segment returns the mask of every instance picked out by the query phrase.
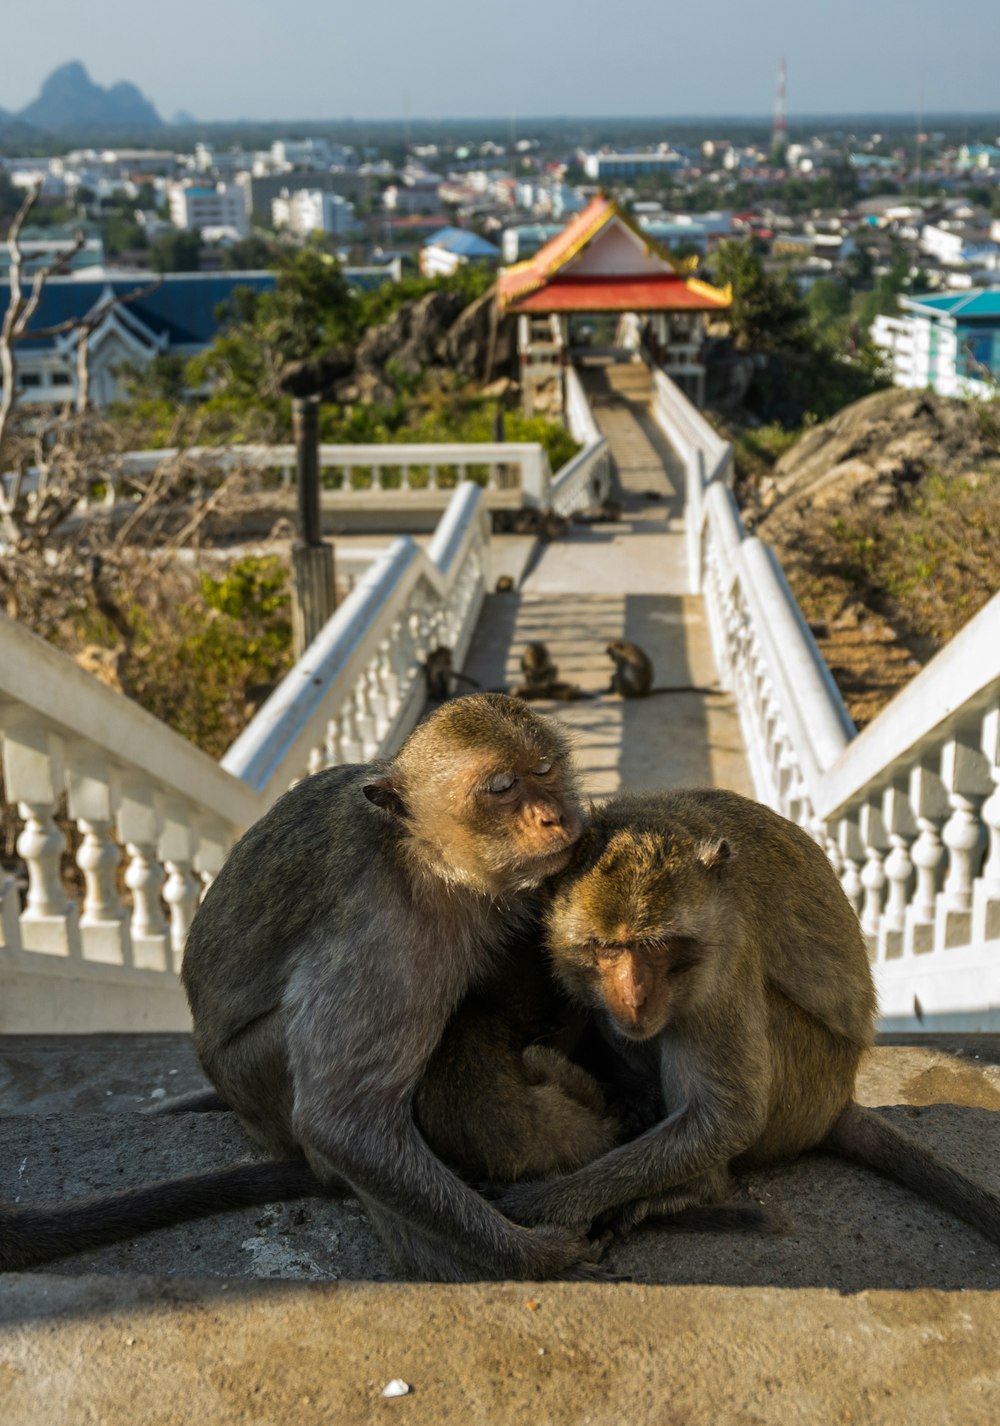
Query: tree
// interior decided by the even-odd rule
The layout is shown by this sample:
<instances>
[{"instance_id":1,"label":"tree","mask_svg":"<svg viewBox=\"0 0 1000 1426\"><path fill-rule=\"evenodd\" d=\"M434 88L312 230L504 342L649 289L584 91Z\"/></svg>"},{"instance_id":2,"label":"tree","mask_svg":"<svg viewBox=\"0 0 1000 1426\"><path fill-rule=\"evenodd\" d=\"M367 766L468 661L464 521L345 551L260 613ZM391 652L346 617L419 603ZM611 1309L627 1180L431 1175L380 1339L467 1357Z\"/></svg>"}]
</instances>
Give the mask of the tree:
<instances>
[{"instance_id":1,"label":"tree","mask_svg":"<svg viewBox=\"0 0 1000 1426\"><path fill-rule=\"evenodd\" d=\"M733 287L730 320L734 339L738 347L763 351L801 347L807 338L808 312L788 272L772 273L767 271L759 255L746 243L739 240L728 240L717 248L714 262L716 282Z\"/></svg>"},{"instance_id":2,"label":"tree","mask_svg":"<svg viewBox=\"0 0 1000 1426\"><path fill-rule=\"evenodd\" d=\"M850 310L851 300L850 290L845 283L837 278L820 278L812 286L806 295L805 301L813 324L820 330L830 327L847 317Z\"/></svg>"},{"instance_id":3,"label":"tree","mask_svg":"<svg viewBox=\"0 0 1000 1426\"><path fill-rule=\"evenodd\" d=\"M194 272L200 270L201 237L199 233L182 230L162 234L150 247L150 264L153 270L161 273L172 272Z\"/></svg>"}]
</instances>

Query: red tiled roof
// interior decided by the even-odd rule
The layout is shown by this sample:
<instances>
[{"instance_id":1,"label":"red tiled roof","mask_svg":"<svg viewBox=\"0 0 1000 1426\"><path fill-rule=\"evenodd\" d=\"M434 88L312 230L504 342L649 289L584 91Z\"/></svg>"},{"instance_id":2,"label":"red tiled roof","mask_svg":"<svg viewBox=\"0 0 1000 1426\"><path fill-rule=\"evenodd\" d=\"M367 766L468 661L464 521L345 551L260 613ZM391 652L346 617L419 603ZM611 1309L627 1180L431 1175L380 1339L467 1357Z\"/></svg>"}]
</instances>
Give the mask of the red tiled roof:
<instances>
[{"instance_id":1,"label":"red tiled roof","mask_svg":"<svg viewBox=\"0 0 1000 1426\"><path fill-rule=\"evenodd\" d=\"M534 256L498 273L498 303L501 311L552 311L717 310L730 307L732 294L685 275L684 268L647 235L636 229L610 198L599 194ZM638 235L647 248L659 253L663 262L663 274L562 277L560 272L616 217Z\"/></svg>"},{"instance_id":2,"label":"red tiled roof","mask_svg":"<svg viewBox=\"0 0 1000 1426\"><path fill-rule=\"evenodd\" d=\"M513 312L601 312L697 310L703 311L726 310L731 305L725 293L673 273L655 277L597 277L557 278L523 297L511 301L505 310Z\"/></svg>"}]
</instances>

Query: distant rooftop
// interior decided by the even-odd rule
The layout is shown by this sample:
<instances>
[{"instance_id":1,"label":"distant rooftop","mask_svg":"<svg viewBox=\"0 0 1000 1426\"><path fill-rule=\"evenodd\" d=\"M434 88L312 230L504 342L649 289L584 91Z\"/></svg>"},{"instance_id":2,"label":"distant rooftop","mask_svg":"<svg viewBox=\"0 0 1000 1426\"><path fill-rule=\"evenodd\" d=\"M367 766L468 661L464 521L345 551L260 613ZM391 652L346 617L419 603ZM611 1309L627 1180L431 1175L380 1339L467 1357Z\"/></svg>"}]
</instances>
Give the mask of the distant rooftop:
<instances>
[{"instance_id":1,"label":"distant rooftop","mask_svg":"<svg viewBox=\"0 0 1000 1426\"><path fill-rule=\"evenodd\" d=\"M432 234L427 240L427 244L442 248L460 257L475 258L492 258L501 256L497 247L473 232L455 227L445 227Z\"/></svg>"},{"instance_id":2,"label":"distant rooftop","mask_svg":"<svg viewBox=\"0 0 1000 1426\"><path fill-rule=\"evenodd\" d=\"M939 294L915 295L901 299L903 306L912 310L929 312L954 318L1000 319L1000 286L989 288L970 289L963 292Z\"/></svg>"}]
</instances>

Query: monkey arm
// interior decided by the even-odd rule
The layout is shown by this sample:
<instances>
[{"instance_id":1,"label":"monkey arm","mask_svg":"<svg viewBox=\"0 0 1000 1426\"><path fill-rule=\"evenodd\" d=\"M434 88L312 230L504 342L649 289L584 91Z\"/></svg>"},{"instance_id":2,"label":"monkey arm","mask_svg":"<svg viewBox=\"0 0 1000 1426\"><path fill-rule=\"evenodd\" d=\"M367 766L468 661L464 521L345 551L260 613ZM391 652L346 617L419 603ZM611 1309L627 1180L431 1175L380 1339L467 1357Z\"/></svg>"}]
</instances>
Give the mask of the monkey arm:
<instances>
[{"instance_id":1,"label":"monkey arm","mask_svg":"<svg viewBox=\"0 0 1000 1426\"><path fill-rule=\"evenodd\" d=\"M415 1088L440 1037L449 1006L442 1006L441 1023L430 1009L410 1003L427 989L417 975L391 975L393 949L380 948L381 962L371 946L363 957L355 946L352 955L338 964L332 956L306 1004L300 1006L290 1038L296 1094L293 1121L294 1133L320 1183L346 1179L375 1217L397 1256L426 1276L459 1281L481 1276L523 1278L552 1276L585 1259L592 1251L586 1237L574 1232L531 1233L509 1221L435 1157L415 1126L412 1102ZM372 977L389 970L393 993L368 981L367 993L378 1023L359 1015L354 970L363 963Z\"/></svg>"}]
</instances>

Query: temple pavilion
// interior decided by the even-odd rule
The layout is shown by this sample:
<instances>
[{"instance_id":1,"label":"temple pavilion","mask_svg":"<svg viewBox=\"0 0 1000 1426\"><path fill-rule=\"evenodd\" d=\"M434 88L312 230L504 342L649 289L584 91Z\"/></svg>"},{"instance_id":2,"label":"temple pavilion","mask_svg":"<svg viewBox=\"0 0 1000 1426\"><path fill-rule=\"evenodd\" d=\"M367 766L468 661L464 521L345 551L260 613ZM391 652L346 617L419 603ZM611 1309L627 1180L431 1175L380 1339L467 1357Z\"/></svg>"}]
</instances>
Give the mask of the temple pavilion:
<instances>
[{"instance_id":1,"label":"temple pavilion","mask_svg":"<svg viewBox=\"0 0 1000 1426\"><path fill-rule=\"evenodd\" d=\"M526 408L531 409L533 388L551 377L566 359L571 345L570 317L618 314L616 345L634 344L638 333L653 356L700 406L704 398L703 344L705 315L728 312L732 291L715 287L694 276L697 259L676 259L633 222L610 198L599 194L531 258L500 271L496 296L500 314L518 316L518 343Z\"/></svg>"}]
</instances>

